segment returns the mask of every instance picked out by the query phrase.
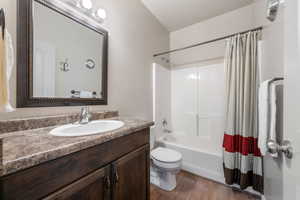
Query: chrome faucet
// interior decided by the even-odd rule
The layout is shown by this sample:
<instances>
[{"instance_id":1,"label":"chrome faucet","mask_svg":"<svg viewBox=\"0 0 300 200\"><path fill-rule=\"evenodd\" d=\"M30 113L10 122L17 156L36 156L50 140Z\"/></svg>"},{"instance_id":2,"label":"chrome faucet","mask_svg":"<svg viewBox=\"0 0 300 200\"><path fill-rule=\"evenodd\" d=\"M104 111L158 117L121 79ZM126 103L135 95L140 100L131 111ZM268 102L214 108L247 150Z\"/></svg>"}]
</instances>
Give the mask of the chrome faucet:
<instances>
[{"instance_id":1,"label":"chrome faucet","mask_svg":"<svg viewBox=\"0 0 300 200\"><path fill-rule=\"evenodd\" d=\"M78 123L82 125L87 124L90 122L91 114L89 112L89 108L90 107L86 106L81 108L81 112L80 114Z\"/></svg>"}]
</instances>

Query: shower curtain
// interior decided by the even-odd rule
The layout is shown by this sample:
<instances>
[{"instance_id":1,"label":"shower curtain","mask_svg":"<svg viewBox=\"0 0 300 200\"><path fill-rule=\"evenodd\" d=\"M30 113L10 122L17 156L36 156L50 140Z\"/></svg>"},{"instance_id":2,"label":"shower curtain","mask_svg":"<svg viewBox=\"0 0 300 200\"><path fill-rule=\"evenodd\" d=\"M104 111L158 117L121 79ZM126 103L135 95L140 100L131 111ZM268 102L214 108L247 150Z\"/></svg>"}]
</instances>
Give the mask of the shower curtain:
<instances>
[{"instance_id":1,"label":"shower curtain","mask_svg":"<svg viewBox=\"0 0 300 200\"><path fill-rule=\"evenodd\" d=\"M223 144L223 164L226 183L230 185L234 184L238 184L242 190L250 186L255 190L263 194L263 182L262 157L258 145L258 92L259 80L258 57L258 40L260 39L261 31L254 31L243 34L239 34L229 39L227 46L225 59L226 77L226 123Z\"/></svg>"}]
</instances>

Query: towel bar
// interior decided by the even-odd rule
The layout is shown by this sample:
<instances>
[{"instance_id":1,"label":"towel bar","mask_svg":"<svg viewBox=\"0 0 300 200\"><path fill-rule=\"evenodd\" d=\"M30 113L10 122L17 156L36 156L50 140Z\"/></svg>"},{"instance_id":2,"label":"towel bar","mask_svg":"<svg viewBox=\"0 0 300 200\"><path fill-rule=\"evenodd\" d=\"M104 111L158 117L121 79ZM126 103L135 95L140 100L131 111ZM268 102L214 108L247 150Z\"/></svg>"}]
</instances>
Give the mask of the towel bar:
<instances>
[{"instance_id":1,"label":"towel bar","mask_svg":"<svg viewBox=\"0 0 300 200\"><path fill-rule=\"evenodd\" d=\"M278 157L278 153L280 153L280 152L284 153L287 158L291 159L293 156L293 149L290 141L287 140L283 141L281 145L277 143L276 138L270 138L270 135L268 136L267 145L268 151L271 155L273 157ZM278 78L273 78L269 83L269 98L270 96L270 85L277 81L281 81L285 79L281 77L276 77ZM267 131L270 133L270 129ZM271 106L270 103L269 106Z\"/></svg>"}]
</instances>

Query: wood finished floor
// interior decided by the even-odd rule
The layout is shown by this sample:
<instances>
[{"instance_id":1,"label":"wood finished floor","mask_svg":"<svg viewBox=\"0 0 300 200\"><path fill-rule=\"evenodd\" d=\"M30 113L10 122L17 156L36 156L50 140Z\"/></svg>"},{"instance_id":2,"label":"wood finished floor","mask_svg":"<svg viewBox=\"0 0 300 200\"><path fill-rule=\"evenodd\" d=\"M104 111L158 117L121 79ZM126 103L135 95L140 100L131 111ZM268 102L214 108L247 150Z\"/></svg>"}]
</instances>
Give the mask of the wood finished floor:
<instances>
[{"instance_id":1,"label":"wood finished floor","mask_svg":"<svg viewBox=\"0 0 300 200\"><path fill-rule=\"evenodd\" d=\"M164 191L160 189L153 185L151 185L151 191L150 200L258 200L258 198L251 195L247 193L243 193L239 191L235 191L230 188L226 186L209 180L189 173L181 170L177 177L177 186L175 190L170 192Z\"/></svg>"}]
</instances>

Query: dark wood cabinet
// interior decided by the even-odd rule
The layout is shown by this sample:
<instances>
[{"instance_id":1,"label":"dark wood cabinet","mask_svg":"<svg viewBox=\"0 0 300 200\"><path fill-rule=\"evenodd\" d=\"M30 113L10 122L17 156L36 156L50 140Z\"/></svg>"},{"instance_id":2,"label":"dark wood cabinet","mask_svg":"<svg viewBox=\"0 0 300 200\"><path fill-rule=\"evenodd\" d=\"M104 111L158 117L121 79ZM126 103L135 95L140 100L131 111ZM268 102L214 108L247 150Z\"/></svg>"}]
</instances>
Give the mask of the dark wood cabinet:
<instances>
[{"instance_id":1,"label":"dark wood cabinet","mask_svg":"<svg viewBox=\"0 0 300 200\"><path fill-rule=\"evenodd\" d=\"M110 182L111 184L110 171L110 167L108 166L109 167L102 168L79 180L43 199L44 200L109 200L111 196L111 187Z\"/></svg>"},{"instance_id":2,"label":"dark wood cabinet","mask_svg":"<svg viewBox=\"0 0 300 200\"><path fill-rule=\"evenodd\" d=\"M149 181L149 155L148 157L149 151L149 146L144 146L136 151L132 152L116 161L112 164L113 178L113 200L146 200L149 192L149 188L145 187Z\"/></svg>"},{"instance_id":3,"label":"dark wood cabinet","mask_svg":"<svg viewBox=\"0 0 300 200\"><path fill-rule=\"evenodd\" d=\"M0 177L0 200L37 200L41 199L46 200L149 200L150 195L149 190L150 186L149 173L149 128L136 132L84 150L53 160L19 172L2 177Z\"/></svg>"}]
</instances>

